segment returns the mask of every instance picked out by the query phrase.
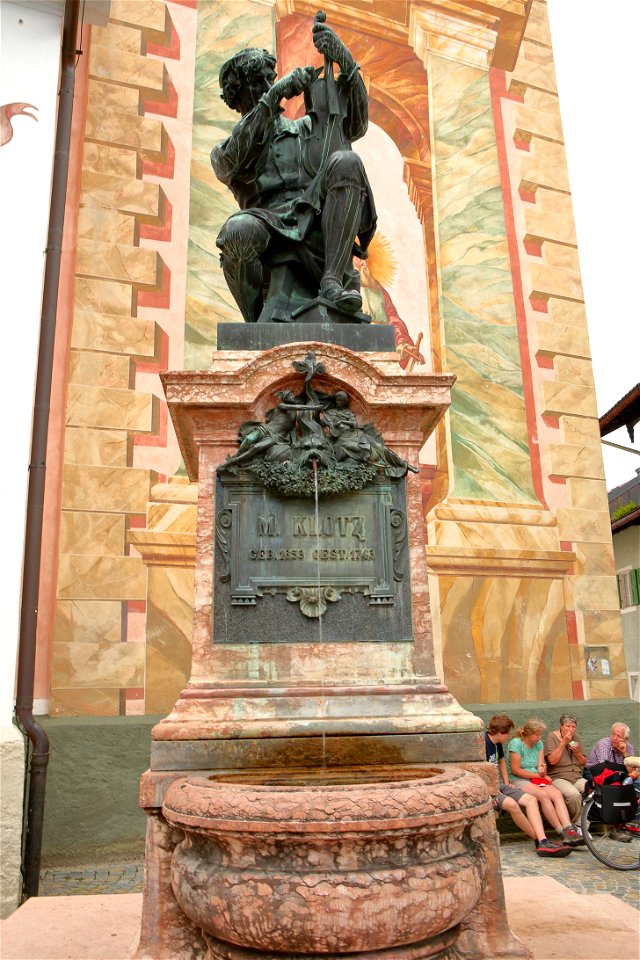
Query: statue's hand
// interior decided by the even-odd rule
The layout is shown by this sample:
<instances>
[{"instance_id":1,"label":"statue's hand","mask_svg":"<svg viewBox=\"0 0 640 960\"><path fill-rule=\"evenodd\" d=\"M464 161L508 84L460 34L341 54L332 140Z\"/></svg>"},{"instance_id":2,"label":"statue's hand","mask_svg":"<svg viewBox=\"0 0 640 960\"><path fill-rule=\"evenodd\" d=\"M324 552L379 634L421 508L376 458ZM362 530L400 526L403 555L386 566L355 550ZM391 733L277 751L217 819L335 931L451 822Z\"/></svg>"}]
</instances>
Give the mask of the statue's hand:
<instances>
[{"instance_id":1,"label":"statue's hand","mask_svg":"<svg viewBox=\"0 0 640 960\"><path fill-rule=\"evenodd\" d=\"M355 66L355 62L348 49L332 29L324 23L316 21L312 28L312 36L313 42L317 50L332 61L338 63L343 73L350 74Z\"/></svg>"},{"instance_id":2,"label":"statue's hand","mask_svg":"<svg viewBox=\"0 0 640 960\"><path fill-rule=\"evenodd\" d=\"M277 81L272 88L271 92L278 100L283 99L290 99L302 93L309 88L317 77L319 72L316 68L308 66L303 68L298 67Z\"/></svg>"}]
</instances>

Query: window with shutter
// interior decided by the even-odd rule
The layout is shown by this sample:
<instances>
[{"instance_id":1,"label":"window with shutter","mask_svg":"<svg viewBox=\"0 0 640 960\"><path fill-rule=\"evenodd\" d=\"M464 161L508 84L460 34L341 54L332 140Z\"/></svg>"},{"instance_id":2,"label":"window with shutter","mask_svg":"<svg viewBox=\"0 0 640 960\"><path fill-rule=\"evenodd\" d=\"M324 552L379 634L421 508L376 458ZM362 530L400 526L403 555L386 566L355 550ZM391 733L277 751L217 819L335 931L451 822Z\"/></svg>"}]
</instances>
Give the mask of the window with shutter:
<instances>
[{"instance_id":1,"label":"window with shutter","mask_svg":"<svg viewBox=\"0 0 640 960\"><path fill-rule=\"evenodd\" d=\"M634 603L631 585L631 575L632 571L628 570L617 575L620 600L620 605L622 609L633 605Z\"/></svg>"}]
</instances>

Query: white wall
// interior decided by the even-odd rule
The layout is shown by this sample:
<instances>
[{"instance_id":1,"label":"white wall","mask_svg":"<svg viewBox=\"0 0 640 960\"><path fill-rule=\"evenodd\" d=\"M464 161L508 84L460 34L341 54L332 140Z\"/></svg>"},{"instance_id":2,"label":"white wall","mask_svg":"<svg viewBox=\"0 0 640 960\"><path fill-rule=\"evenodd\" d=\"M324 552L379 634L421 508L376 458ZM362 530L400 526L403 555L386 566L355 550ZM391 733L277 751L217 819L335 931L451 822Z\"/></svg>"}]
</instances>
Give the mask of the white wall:
<instances>
[{"instance_id":1,"label":"white wall","mask_svg":"<svg viewBox=\"0 0 640 960\"><path fill-rule=\"evenodd\" d=\"M0 110L8 103L28 103L37 107L37 122L25 115L13 118L14 136L0 148L0 259L2 302L2 386L3 424L0 449L0 501L3 506L3 538L0 565L0 621L3 630L0 645L0 760L2 772L2 815L0 823L2 858L0 869L0 916L5 917L18 905L20 890L20 861L24 767L24 738L12 724L15 670L18 641L25 514L44 261L48 221L57 100L61 31L59 8L53 3L47 12L4 1L0 5Z\"/></svg>"},{"instance_id":2,"label":"white wall","mask_svg":"<svg viewBox=\"0 0 640 960\"><path fill-rule=\"evenodd\" d=\"M57 100L61 31L59 8L52 3L50 13L15 3L1 2L0 9L0 105L19 101L37 106L37 122L27 116L13 117L13 138L0 148L0 207L2 214L0 233L0 260L2 275L2 335L3 343L2 384L3 421L0 472L0 501L3 505L3 539L0 566L0 622L3 626L0 647L0 728L11 723L19 618L26 499L44 261L48 221Z\"/></svg>"},{"instance_id":3,"label":"white wall","mask_svg":"<svg viewBox=\"0 0 640 960\"><path fill-rule=\"evenodd\" d=\"M637 104L638 53L637 40L640 30L640 2L631 0L548 0L547 7L550 25L585 299L599 417L605 413L639 381L637 288L639 249L637 226L640 216L640 195L636 186L638 165ZM631 479L640 464L638 434L633 447L624 426L605 438L635 451L630 454L604 445L602 449L608 490Z\"/></svg>"}]
</instances>

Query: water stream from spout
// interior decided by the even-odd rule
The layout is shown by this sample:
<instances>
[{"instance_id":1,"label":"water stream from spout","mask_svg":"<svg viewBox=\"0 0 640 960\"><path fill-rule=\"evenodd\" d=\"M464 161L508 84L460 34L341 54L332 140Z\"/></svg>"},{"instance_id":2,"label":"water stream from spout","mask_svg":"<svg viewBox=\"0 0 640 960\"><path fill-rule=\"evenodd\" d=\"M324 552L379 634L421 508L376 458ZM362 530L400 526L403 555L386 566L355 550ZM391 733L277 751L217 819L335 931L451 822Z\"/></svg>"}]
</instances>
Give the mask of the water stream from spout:
<instances>
[{"instance_id":1,"label":"water stream from spout","mask_svg":"<svg viewBox=\"0 0 640 960\"><path fill-rule=\"evenodd\" d=\"M314 456L311 460L313 470L314 482L315 510L316 551L317 559L317 579L318 603L320 605L321 595L321 572L320 549L320 530L319 507L319 491L318 468L318 461ZM323 638L323 632L322 613L320 612L318 617L319 635L319 643L322 644Z\"/></svg>"},{"instance_id":2,"label":"water stream from spout","mask_svg":"<svg viewBox=\"0 0 640 960\"><path fill-rule=\"evenodd\" d=\"M317 570L316 584L318 595L318 601L319 607L321 602L321 572L320 549L320 529L319 506L319 492L318 461L314 456L311 460L314 479L315 515ZM318 618L318 641L321 646L323 642L323 624L322 613L320 610ZM326 767L326 737L324 728L321 735L322 739L322 768ZM326 715L326 701L323 696L321 703L323 715ZM324 676L321 680L321 685L324 685Z\"/></svg>"}]
</instances>

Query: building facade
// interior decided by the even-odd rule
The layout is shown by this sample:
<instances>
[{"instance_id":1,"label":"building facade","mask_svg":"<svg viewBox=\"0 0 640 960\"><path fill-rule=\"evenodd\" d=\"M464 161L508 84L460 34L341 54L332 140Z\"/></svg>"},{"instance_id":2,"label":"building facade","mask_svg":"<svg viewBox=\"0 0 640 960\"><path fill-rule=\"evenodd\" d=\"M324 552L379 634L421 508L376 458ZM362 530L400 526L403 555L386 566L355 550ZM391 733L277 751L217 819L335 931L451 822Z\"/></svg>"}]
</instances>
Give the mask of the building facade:
<instances>
[{"instance_id":1,"label":"building facade","mask_svg":"<svg viewBox=\"0 0 640 960\"><path fill-rule=\"evenodd\" d=\"M545 0L328 0L323 9L359 63L370 99L370 130L356 146L365 161L378 206L380 235L369 264L374 319L396 323L399 368L457 374L447 421L421 453L425 532L437 656L442 677L461 703L604 700L628 696L627 671L589 344L549 27ZM219 267L215 236L235 205L231 194L216 180L209 162L210 149L228 134L236 118L220 99L217 74L226 57L247 46L276 51L279 72L319 60L309 34L317 4L302 0L111 0L106 23L82 25L82 54L78 60L49 439L36 672L36 707L53 718L132 717L167 713L189 675L196 495L183 470L158 376L160 370L207 368L216 348L216 325L241 319ZM13 142L3 146L18 167L35 149L15 120ZM52 15L11 3L16 24ZM590 649L598 647L609 672L590 670ZM52 131L36 146L47 159L52 153ZM14 92L12 100L36 100L40 93Z\"/></svg>"},{"instance_id":2,"label":"building facade","mask_svg":"<svg viewBox=\"0 0 640 960\"><path fill-rule=\"evenodd\" d=\"M640 700L640 469L636 469L636 477L610 491L609 498L613 544L617 575L625 653L629 682L629 696L635 700Z\"/></svg>"},{"instance_id":3,"label":"building facade","mask_svg":"<svg viewBox=\"0 0 640 960\"><path fill-rule=\"evenodd\" d=\"M379 1L370 5L333 3L326 12L359 61L370 96L371 130L358 146L373 179L383 237L377 270L413 342L420 341L424 368L457 374L451 411L435 445L422 452L427 550L443 677L461 702L587 699L626 695L627 681L586 323L545 2L523 3L404 4ZM56 384L46 521L50 539L39 626L39 695L53 715L163 713L188 676L195 494L183 477L157 374L161 368L206 367L211 361L217 323L239 319L219 266L214 237L235 203L213 174L207 155L235 121L216 89L219 66L233 51L252 44L277 50L280 73L317 57L309 37L313 6L304 2L113 2L107 27L92 27L80 66L67 221L68 263L57 333L67 355ZM587 670L586 646L606 646L611 675L594 678Z\"/></svg>"}]
</instances>

